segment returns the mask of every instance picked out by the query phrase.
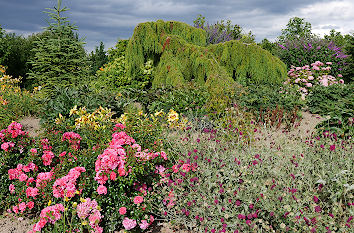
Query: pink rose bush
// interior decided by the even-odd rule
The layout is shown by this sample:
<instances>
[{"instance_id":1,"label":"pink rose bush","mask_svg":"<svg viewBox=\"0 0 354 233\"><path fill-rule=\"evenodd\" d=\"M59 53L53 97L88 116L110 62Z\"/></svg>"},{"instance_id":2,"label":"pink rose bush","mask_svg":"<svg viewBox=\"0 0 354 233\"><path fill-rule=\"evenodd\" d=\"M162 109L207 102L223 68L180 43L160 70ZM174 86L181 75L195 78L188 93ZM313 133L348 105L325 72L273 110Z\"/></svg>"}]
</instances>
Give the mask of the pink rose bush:
<instances>
[{"instance_id":1,"label":"pink rose bush","mask_svg":"<svg viewBox=\"0 0 354 233\"><path fill-rule=\"evenodd\" d=\"M79 177L80 177L81 173L85 172L87 170L83 167L76 167L71 169L67 175L63 177L56 180L53 185L53 196L57 198L62 198L66 197L70 198L74 197L75 194L77 190L76 187L76 182Z\"/></svg>"},{"instance_id":2,"label":"pink rose bush","mask_svg":"<svg viewBox=\"0 0 354 233\"><path fill-rule=\"evenodd\" d=\"M27 147L29 142L29 138L28 133L22 130L22 126L21 124L16 122L12 122L7 128L0 131L0 141L1 147L0 145L1 150L5 151L6 152L13 152L13 153L17 152L22 155L25 151L26 146Z\"/></svg>"},{"instance_id":3,"label":"pink rose bush","mask_svg":"<svg viewBox=\"0 0 354 233\"><path fill-rule=\"evenodd\" d=\"M164 162L168 159L165 152L152 152L148 150L143 150L139 144L125 132L120 130L126 128L119 124L114 129L119 131L112 134L112 139L108 146L97 158L95 165L96 174L95 179L98 183L97 193L103 198L106 198L103 196L111 196L119 195L116 193L110 193L108 190L108 186L113 185L118 182L124 183L129 182L130 176L135 177L135 169L143 169L151 164ZM148 219L144 218L140 218L141 220L129 218L128 213L136 209L140 209L141 212L141 216L150 209L146 200L151 198L152 187L150 187L146 184L142 184L139 182L134 182L133 190L130 194L131 197L124 207L119 207L119 213L122 217L122 224L127 231L135 228L146 229L153 221L153 217ZM153 165L151 171L154 176L159 177L155 180L158 181L165 176L165 168L161 165ZM127 195L127 193L123 193L122 195Z\"/></svg>"},{"instance_id":4,"label":"pink rose bush","mask_svg":"<svg viewBox=\"0 0 354 233\"><path fill-rule=\"evenodd\" d=\"M47 207L42 210L40 216L40 221L35 224L34 225L32 231L28 232L31 233L41 232L42 228L44 228L47 223L54 224L59 220L60 220L62 216L62 212L66 211L65 210L65 207L61 204L55 204L57 205L49 206Z\"/></svg>"},{"instance_id":5,"label":"pink rose bush","mask_svg":"<svg viewBox=\"0 0 354 233\"><path fill-rule=\"evenodd\" d=\"M146 230L154 222L154 218L151 214L152 204L156 198L153 189L154 182L162 182L166 179L167 171L164 164L168 162L167 154L163 151L155 152L145 149L124 131L118 131L127 128L122 124L116 124L110 142L105 142L105 147L97 143L92 150L82 146L83 140L79 133L69 132L49 131L45 138L34 140L23 148L26 153L26 163L15 164L8 169L7 173L9 183L5 185L11 205L7 212L22 216L28 214L33 214L40 210L39 219L33 227L31 232L49 232L53 229L57 229L61 232L67 231L69 224L73 230L84 228L89 232L102 233L105 225L100 226L102 222L113 221L125 229L135 229ZM20 125L13 124L10 128L18 131L3 132L0 136L4 138L19 137L27 133L20 131ZM11 155L15 150L11 149L12 141L5 141L3 152ZM108 220L102 221L105 216L108 216ZM116 212L115 218L109 218ZM107 200L118 200L118 202L113 201L107 202ZM90 198L81 198L86 195ZM15 149L17 144L13 141Z\"/></svg>"},{"instance_id":6,"label":"pink rose bush","mask_svg":"<svg viewBox=\"0 0 354 233\"><path fill-rule=\"evenodd\" d=\"M337 79L343 77L339 73L337 78L331 75L330 74L331 67L332 63L330 62L323 63L318 60L310 65L306 65L301 67L292 66L288 73L288 80L283 84L293 85L298 86L300 92L301 92L303 99L304 99L306 95L310 92L313 86L317 85L321 85L326 87L335 84L339 83L343 84L344 83L343 79Z\"/></svg>"},{"instance_id":7,"label":"pink rose bush","mask_svg":"<svg viewBox=\"0 0 354 233\"><path fill-rule=\"evenodd\" d=\"M74 150L78 150L80 146L80 143L82 139L80 135L76 133L72 132L68 132L64 133L62 137L62 141L68 141L71 146Z\"/></svg>"}]
</instances>

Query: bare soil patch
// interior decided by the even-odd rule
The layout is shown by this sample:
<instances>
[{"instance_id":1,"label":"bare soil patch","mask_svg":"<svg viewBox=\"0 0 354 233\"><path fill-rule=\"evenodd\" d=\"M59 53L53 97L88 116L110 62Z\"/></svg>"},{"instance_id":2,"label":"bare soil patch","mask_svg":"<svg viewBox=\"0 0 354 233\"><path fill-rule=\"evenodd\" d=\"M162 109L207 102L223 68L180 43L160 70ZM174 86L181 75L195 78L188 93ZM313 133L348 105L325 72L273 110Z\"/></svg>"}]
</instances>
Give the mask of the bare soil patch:
<instances>
[{"instance_id":1,"label":"bare soil patch","mask_svg":"<svg viewBox=\"0 0 354 233\"><path fill-rule=\"evenodd\" d=\"M17 218L12 215L6 214L4 214L4 215L0 217L0 233L26 233L31 230L32 230L32 225L30 221L30 220L22 218Z\"/></svg>"},{"instance_id":2,"label":"bare soil patch","mask_svg":"<svg viewBox=\"0 0 354 233\"><path fill-rule=\"evenodd\" d=\"M35 137L39 135L42 131L41 127L40 126L40 119L32 116L28 116L21 119L19 123L21 123L23 127L23 130L28 132L31 137Z\"/></svg>"}]
</instances>

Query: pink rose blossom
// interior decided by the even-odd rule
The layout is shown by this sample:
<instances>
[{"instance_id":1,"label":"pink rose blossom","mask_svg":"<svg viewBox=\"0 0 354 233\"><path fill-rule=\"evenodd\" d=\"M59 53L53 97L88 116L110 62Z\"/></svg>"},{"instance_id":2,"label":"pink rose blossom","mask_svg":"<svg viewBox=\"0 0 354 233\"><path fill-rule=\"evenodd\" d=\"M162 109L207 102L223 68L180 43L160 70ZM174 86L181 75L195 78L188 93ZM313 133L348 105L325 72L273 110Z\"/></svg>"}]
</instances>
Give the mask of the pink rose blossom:
<instances>
[{"instance_id":1,"label":"pink rose blossom","mask_svg":"<svg viewBox=\"0 0 354 233\"><path fill-rule=\"evenodd\" d=\"M30 209L32 209L34 207L34 203L35 202L31 201L27 203L27 207Z\"/></svg>"},{"instance_id":2,"label":"pink rose blossom","mask_svg":"<svg viewBox=\"0 0 354 233\"><path fill-rule=\"evenodd\" d=\"M126 207L123 207L119 208L119 214L124 215L125 215L127 210L126 211Z\"/></svg>"},{"instance_id":3,"label":"pink rose blossom","mask_svg":"<svg viewBox=\"0 0 354 233\"><path fill-rule=\"evenodd\" d=\"M26 203L24 202L23 202L19 204L19 209L21 212L22 213L25 211L26 207Z\"/></svg>"},{"instance_id":4,"label":"pink rose blossom","mask_svg":"<svg viewBox=\"0 0 354 233\"><path fill-rule=\"evenodd\" d=\"M134 199L134 203L137 204L139 204L143 202L143 197L141 196L136 196Z\"/></svg>"},{"instance_id":5,"label":"pink rose blossom","mask_svg":"<svg viewBox=\"0 0 354 233\"><path fill-rule=\"evenodd\" d=\"M32 154L37 154L37 149L35 148L31 148L30 151Z\"/></svg>"},{"instance_id":6,"label":"pink rose blossom","mask_svg":"<svg viewBox=\"0 0 354 233\"><path fill-rule=\"evenodd\" d=\"M97 193L101 195L102 194L107 194L107 189L104 185L100 185L97 189Z\"/></svg>"},{"instance_id":7,"label":"pink rose blossom","mask_svg":"<svg viewBox=\"0 0 354 233\"><path fill-rule=\"evenodd\" d=\"M140 224L139 225L142 230L144 230L148 228L149 226L149 222L148 224L147 220L142 220Z\"/></svg>"},{"instance_id":8,"label":"pink rose blossom","mask_svg":"<svg viewBox=\"0 0 354 233\"><path fill-rule=\"evenodd\" d=\"M136 220L130 219L126 217L125 217L122 223L124 227L126 230L130 230L136 227L137 223L136 224Z\"/></svg>"},{"instance_id":9,"label":"pink rose blossom","mask_svg":"<svg viewBox=\"0 0 354 233\"><path fill-rule=\"evenodd\" d=\"M15 192L15 186L12 184L9 185L9 190L11 194L14 194Z\"/></svg>"}]
</instances>

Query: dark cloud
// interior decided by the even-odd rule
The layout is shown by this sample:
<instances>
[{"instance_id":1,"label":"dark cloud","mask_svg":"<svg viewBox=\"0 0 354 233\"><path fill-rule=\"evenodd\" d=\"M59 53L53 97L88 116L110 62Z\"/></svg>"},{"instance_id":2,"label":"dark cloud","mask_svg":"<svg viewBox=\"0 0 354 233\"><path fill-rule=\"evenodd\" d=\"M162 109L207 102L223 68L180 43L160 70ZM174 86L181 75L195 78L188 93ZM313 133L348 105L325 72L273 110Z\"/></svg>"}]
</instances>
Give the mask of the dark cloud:
<instances>
[{"instance_id":1,"label":"dark cloud","mask_svg":"<svg viewBox=\"0 0 354 233\"><path fill-rule=\"evenodd\" d=\"M113 46L119 38L125 39L131 36L134 28L138 23L160 19L181 21L191 24L198 14L204 15L209 23L214 23L222 19L230 19L235 24L241 25L246 31L251 30L259 41L266 37L272 39L277 37L285 26L290 17L298 16L303 17L312 24L314 29L320 32L334 28L338 30L344 30L348 34L348 27L353 27L354 19L350 12L354 4L349 0L331 0L326 1L316 0L304 0L290 1L278 0L274 1L264 0L221 0L217 1L203 0L102 0L77 0L73 1L63 0L63 4L71 9L64 15L79 27L80 36L85 37L87 50L91 50L102 41L109 47ZM0 16L0 24L8 31L26 35L40 31L47 26L45 8L53 8L56 4L57 0L0 0L1 9ZM347 18L327 7L328 3L334 6L342 6L343 11L347 12ZM316 8L325 9L320 11Z\"/></svg>"}]
</instances>

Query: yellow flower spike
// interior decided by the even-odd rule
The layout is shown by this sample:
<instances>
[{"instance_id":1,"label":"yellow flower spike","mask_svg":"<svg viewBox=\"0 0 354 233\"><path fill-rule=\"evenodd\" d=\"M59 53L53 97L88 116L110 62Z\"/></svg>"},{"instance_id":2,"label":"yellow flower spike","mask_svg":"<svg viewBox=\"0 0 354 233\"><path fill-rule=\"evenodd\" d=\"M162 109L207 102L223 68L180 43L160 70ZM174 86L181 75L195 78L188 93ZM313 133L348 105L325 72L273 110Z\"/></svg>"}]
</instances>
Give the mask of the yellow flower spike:
<instances>
[{"instance_id":1,"label":"yellow flower spike","mask_svg":"<svg viewBox=\"0 0 354 233\"><path fill-rule=\"evenodd\" d=\"M77 194L81 194L80 193L77 189L75 193Z\"/></svg>"},{"instance_id":2,"label":"yellow flower spike","mask_svg":"<svg viewBox=\"0 0 354 233\"><path fill-rule=\"evenodd\" d=\"M65 211L68 211L68 208L65 208Z\"/></svg>"},{"instance_id":3,"label":"yellow flower spike","mask_svg":"<svg viewBox=\"0 0 354 233\"><path fill-rule=\"evenodd\" d=\"M48 206L50 206L52 202L51 199L50 201L49 199Z\"/></svg>"},{"instance_id":4,"label":"yellow flower spike","mask_svg":"<svg viewBox=\"0 0 354 233\"><path fill-rule=\"evenodd\" d=\"M72 205L73 208L76 208L78 204L76 203L78 202L74 202Z\"/></svg>"},{"instance_id":5,"label":"yellow flower spike","mask_svg":"<svg viewBox=\"0 0 354 233\"><path fill-rule=\"evenodd\" d=\"M87 201L83 198L80 198L80 200L83 204L84 203Z\"/></svg>"},{"instance_id":6,"label":"yellow flower spike","mask_svg":"<svg viewBox=\"0 0 354 233\"><path fill-rule=\"evenodd\" d=\"M87 226L87 221L83 221L81 224L85 226L86 224Z\"/></svg>"},{"instance_id":7,"label":"yellow flower spike","mask_svg":"<svg viewBox=\"0 0 354 233\"><path fill-rule=\"evenodd\" d=\"M69 200L69 199L66 195L64 198L64 201L68 202Z\"/></svg>"}]
</instances>

